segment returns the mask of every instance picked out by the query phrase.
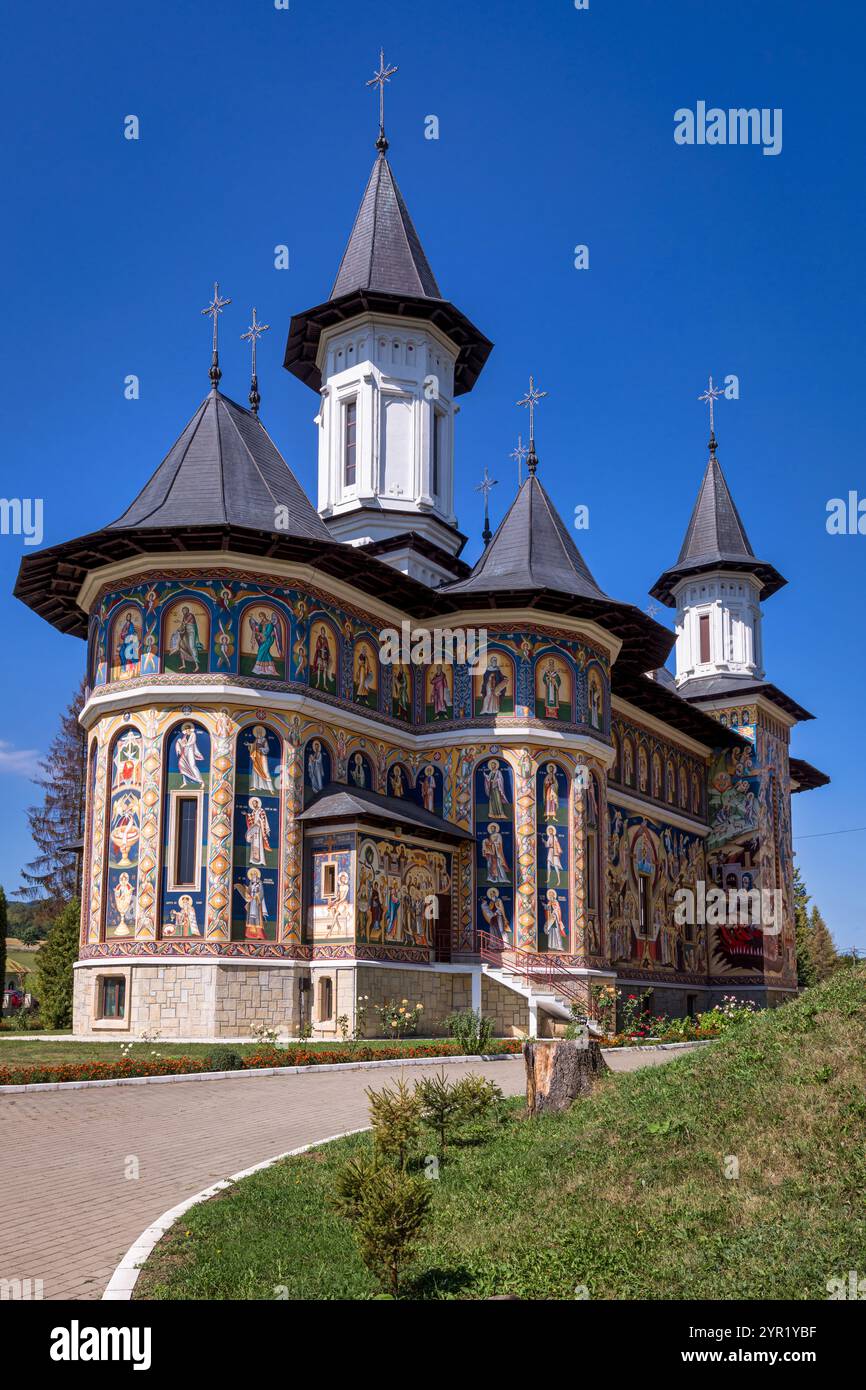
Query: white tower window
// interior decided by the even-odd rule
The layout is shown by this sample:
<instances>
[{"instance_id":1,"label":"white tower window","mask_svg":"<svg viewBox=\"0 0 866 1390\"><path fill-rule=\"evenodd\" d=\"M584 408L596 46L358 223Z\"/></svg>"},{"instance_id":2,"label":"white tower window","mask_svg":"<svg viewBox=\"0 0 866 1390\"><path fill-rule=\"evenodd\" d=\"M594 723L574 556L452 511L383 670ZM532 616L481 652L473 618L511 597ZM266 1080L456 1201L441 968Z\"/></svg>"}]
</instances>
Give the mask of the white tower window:
<instances>
[{"instance_id":1,"label":"white tower window","mask_svg":"<svg viewBox=\"0 0 866 1390\"><path fill-rule=\"evenodd\" d=\"M357 476L357 402L354 398L344 402L343 413L343 486L347 489L352 489L356 486Z\"/></svg>"}]
</instances>

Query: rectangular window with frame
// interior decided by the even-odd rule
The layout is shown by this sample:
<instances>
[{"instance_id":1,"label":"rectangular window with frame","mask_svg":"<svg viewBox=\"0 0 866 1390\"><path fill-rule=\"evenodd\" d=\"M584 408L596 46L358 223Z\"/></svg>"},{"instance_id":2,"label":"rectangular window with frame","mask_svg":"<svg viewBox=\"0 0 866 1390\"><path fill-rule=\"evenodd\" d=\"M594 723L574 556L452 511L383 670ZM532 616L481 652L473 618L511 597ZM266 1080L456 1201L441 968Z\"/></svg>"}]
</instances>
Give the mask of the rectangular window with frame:
<instances>
[{"instance_id":1,"label":"rectangular window with frame","mask_svg":"<svg viewBox=\"0 0 866 1390\"><path fill-rule=\"evenodd\" d=\"M349 488L355 487L357 474L357 400L350 400L345 403L344 410L344 441L343 445L344 461L344 487Z\"/></svg>"},{"instance_id":2,"label":"rectangular window with frame","mask_svg":"<svg viewBox=\"0 0 866 1390\"><path fill-rule=\"evenodd\" d=\"M173 857L174 877L174 887L181 888L198 887L199 849L199 798L194 796L176 796L174 808L174 853Z\"/></svg>"},{"instance_id":3,"label":"rectangular window with frame","mask_svg":"<svg viewBox=\"0 0 866 1390\"><path fill-rule=\"evenodd\" d=\"M323 896L328 897L333 897L336 893L336 875L337 869L335 863L325 863L323 866Z\"/></svg>"},{"instance_id":4,"label":"rectangular window with frame","mask_svg":"<svg viewBox=\"0 0 866 1390\"><path fill-rule=\"evenodd\" d=\"M445 418L441 412L433 410L433 441L431 476L431 495L438 498L440 491L442 447L442 441Z\"/></svg>"},{"instance_id":5,"label":"rectangular window with frame","mask_svg":"<svg viewBox=\"0 0 866 1390\"><path fill-rule=\"evenodd\" d=\"M639 900L640 930L645 936L649 932L651 920L650 881L649 876L645 874L638 874Z\"/></svg>"},{"instance_id":6,"label":"rectangular window with frame","mask_svg":"<svg viewBox=\"0 0 866 1390\"><path fill-rule=\"evenodd\" d=\"M710 616L706 613L699 616L699 659L702 664L710 663L711 658L710 627Z\"/></svg>"},{"instance_id":7,"label":"rectangular window with frame","mask_svg":"<svg viewBox=\"0 0 866 1390\"><path fill-rule=\"evenodd\" d=\"M104 1019L122 1019L125 1015L126 979L122 976L103 977L100 984L100 1017Z\"/></svg>"}]
</instances>

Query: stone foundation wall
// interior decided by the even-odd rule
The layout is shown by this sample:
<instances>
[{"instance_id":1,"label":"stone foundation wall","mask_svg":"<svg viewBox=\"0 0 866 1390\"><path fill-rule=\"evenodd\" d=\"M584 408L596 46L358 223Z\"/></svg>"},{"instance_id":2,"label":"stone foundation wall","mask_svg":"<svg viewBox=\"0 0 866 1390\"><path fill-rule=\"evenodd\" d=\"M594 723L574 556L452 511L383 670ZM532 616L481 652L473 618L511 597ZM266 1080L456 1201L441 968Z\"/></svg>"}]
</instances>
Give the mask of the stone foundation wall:
<instances>
[{"instance_id":1,"label":"stone foundation wall","mask_svg":"<svg viewBox=\"0 0 866 1390\"><path fill-rule=\"evenodd\" d=\"M145 1032L158 1033L161 1039L219 1037L249 1039L254 1026L261 1025L292 1037L298 1033L300 998L298 980L310 972L303 966L233 966L224 962L183 964L125 959L121 965L106 961L75 969L74 975L73 1031L77 1035L96 1038L135 1037ZM118 974L127 978L126 1018L112 1022L95 1020L95 995L99 976Z\"/></svg>"},{"instance_id":2,"label":"stone foundation wall","mask_svg":"<svg viewBox=\"0 0 866 1390\"><path fill-rule=\"evenodd\" d=\"M482 1013L494 1020L495 1036L510 1037L523 1037L528 1035L529 1025L529 1006L526 999L497 981L482 975ZM541 1027L541 1011L539 1011L539 1027Z\"/></svg>"},{"instance_id":3,"label":"stone foundation wall","mask_svg":"<svg viewBox=\"0 0 866 1390\"><path fill-rule=\"evenodd\" d=\"M420 1037L446 1036L445 1019L452 1013L471 1009L471 973L440 972L427 968L390 970L364 965L355 968L357 996L370 996L364 1034L369 1038L383 1035L372 1006L391 1000L401 1001L406 999L410 1008L419 1003L423 1004L423 1013L419 1021L417 1032Z\"/></svg>"}]
</instances>

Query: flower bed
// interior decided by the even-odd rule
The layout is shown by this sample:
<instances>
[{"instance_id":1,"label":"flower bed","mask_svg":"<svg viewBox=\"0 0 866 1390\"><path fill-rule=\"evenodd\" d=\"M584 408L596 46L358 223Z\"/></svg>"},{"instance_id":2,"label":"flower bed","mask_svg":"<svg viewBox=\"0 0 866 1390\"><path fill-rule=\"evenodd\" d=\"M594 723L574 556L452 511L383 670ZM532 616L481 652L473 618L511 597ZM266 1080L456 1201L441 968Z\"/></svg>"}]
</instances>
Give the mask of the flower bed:
<instances>
[{"instance_id":1,"label":"flower bed","mask_svg":"<svg viewBox=\"0 0 866 1390\"><path fill-rule=\"evenodd\" d=\"M208 1071L208 1059L200 1057L163 1058L139 1060L128 1057L116 1062L89 1062L65 1064L0 1066L0 1085L17 1085L116 1079L200 1073ZM460 1045L449 1040L435 1041L420 1043L396 1043L388 1045L371 1046L361 1043L318 1050L301 1044L278 1048L263 1048L258 1052L244 1056L242 1070L433 1057L462 1056ZM488 1053L518 1053L522 1048L522 1039L505 1039L491 1042Z\"/></svg>"}]
</instances>

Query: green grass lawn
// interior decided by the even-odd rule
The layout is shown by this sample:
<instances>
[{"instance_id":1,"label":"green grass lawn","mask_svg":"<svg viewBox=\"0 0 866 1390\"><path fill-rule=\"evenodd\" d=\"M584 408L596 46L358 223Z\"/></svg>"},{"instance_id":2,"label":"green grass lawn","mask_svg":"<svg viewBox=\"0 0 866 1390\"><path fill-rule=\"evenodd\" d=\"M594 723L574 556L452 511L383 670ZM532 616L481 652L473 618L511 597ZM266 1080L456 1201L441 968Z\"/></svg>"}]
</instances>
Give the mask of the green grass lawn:
<instances>
[{"instance_id":1,"label":"green grass lawn","mask_svg":"<svg viewBox=\"0 0 866 1390\"><path fill-rule=\"evenodd\" d=\"M120 1061L122 1040L75 1042L42 1042L29 1039L23 1034L12 1037L0 1035L0 1066L18 1064L74 1063L92 1061ZM226 1046L244 1055L262 1051L261 1043L171 1043L158 1041L133 1043L130 1055L136 1059L147 1059L154 1053L169 1058L207 1056L217 1047ZM343 1042L313 1041L303 1044L305 1049L315 1051L344 1046ZM369 1040L364 1045L373 1048L395 1045L393 1040ZM412 1037L407 1040L410 1045L425 1040Z\"/></svg>"},{"instance_id":2,"label":"green grass lawn","mask_svg":"<svg viewBox=\"0 0 866 1390\"><path fill-rule=\"evenodd\" d=\"M484 1142L454 1150L435 1185L432 1219L403 1287L404 1298L483 1298L496 1293L535 1299L573 1299L584 1286L592 1299L825 1299L827 1279L866 1268L866 1151L866 967L843 971L790 1004L742 1023L719 1043L659 1067L604 1078L596 1094L564 1115L525 1120L519 1102L507 1104L507 1122ZM135 1297L157 1299L272 1299L284 1285L290 1299L370 1299L378 1287L361 1262L350 1229L328 1206L336 1171L369 1137L359 1135L276 1165L187 1213L158 1246L139 1279Z\"/></svg>"}]
</instances>

